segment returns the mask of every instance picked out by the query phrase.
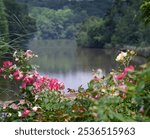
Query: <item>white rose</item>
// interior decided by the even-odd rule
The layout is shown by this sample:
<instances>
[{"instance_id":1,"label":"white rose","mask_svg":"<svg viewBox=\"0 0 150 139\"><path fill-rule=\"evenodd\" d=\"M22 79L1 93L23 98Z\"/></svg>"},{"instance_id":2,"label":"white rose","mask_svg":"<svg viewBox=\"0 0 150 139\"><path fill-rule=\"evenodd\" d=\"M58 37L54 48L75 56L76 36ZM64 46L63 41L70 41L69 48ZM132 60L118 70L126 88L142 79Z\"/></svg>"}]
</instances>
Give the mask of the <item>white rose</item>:
<instances>
[{"instance_id":1,"label":"white rose","mask_svg":"<svg viewBox=\"0 0 150 139\"><path fill-rule=\"evenodd\" d=\"M11 117L13 115L10 113L9 112L8 117Z\"/></svg>"},{"instance_id":2,"label":"white rose","mask_svg":"<svg viewBox=\"0 0 150 139\"><path fill-rule=\"evenodd\" d=\"M22 115L22 114L19 110L18 112L18 117L21 117Z\"/></svg>"},{"instance_id":3,"label":"white rose","mask_svg":"<svg viewBox=\"0 0 150 139\"><path fill-rule=\"evenodd\" d=\"M123 61L124 59L127 55L127 53L126 52L122 52L117 56L116 61Z\"/></svg>"},{"instance_id":4,"label":"white rose","mask_svg":"<svg viewBox=\"0 0 150 139\"><path fill-rule=\"evenodd\" d=\"M127 56L127 52L122 52L120 53L124 56L122 57L126 57Z\"/></svg>"},{"instance_id":5,"label":"white rose","mask_svg":"<svg viewBox=\"0 0 150 139\"><path fill-rule=\"evenodd\" d=\"M32 108L32 109L35 113L40 107L35 106L35 107Z\"/></svg>"},{"instance_id":6,"label":"white rose","mask_svg":"<svg viewBox=\"0 0 150 139\"><path fill-rule=\"evenodd\" d=\"M17 52L16 50L13 54L13 57L16 57L17 53Z\"/></svg>"}]
</instances>

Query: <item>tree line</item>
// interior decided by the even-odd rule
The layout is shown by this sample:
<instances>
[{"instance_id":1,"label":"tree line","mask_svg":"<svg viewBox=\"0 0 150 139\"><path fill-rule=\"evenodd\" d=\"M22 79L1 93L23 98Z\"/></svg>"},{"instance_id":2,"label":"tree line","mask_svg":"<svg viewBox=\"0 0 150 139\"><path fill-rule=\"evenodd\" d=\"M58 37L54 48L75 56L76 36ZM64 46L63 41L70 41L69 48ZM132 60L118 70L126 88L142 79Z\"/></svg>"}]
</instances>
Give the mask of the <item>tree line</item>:
<instances>
[{"instance_id":1,"label":"tree line","mask_svg":"<svg viewBox=\"0 0 150 139\"><path fill-rule=\"evenodd\" d=\"M145 25L142 21L141 11L140 8L143 2L143 0L114 0L110 9L108 9L104 17L102 18L95 17L91 17L89 18L80 25L80 29L77 35L77 39L76 39L79 46L84 47L97 47L101 48L120 47L133 47L131 46L144 47L149 46L150 42L150 30L149 26L145 27ZM146 19L144 20L150 20L148 19L144 18Z\"/></svg>"},{"instance_id":2,"label":"tree line","mask_svg":"<svg viewBox=\"0 0 150 139\"><path fill-rule=\"evenodd\" d=\"M111 2L110 0L103 1L91 0L84 0L80 1L72 0L47 0L43 1L35 0L37 1L31 0L21 0L20 2L26 3L29 7L30 11L30 15L36 20L37 30L36 38L41 39L75 39L75 37L79 29L79 25L86 19L92 16L104 17L104 13L105 13L109 6L110 6Z\"/></svg>"},{"instance_id":3,"label":"tree line","mask_svg":"<svg viewBox=\"0 0 150 139\"><path fill-rule=\"evenodd\" d=\"M145 27L145 24L141 20L142 16L141 14L140 7L144 0L109 0L104 1L90 0L83 0L79 1L73 0L34 0L0 0L0 39L1 44L5 42L9 42L9 44L13 44L17 42L25 40L32 37L37 28L36 38L45 39L76 39L77 43L79 47L90 47L107 48L129 46L127 47L134 46L142 47L149 46L150 40L150 30L149 26ZM143 14L150 10L149 9L143 8ZM150 19L144 18L146 23ZM145 0L148 4L149 1L150 0Z\"/></svg>"}]
</instances>

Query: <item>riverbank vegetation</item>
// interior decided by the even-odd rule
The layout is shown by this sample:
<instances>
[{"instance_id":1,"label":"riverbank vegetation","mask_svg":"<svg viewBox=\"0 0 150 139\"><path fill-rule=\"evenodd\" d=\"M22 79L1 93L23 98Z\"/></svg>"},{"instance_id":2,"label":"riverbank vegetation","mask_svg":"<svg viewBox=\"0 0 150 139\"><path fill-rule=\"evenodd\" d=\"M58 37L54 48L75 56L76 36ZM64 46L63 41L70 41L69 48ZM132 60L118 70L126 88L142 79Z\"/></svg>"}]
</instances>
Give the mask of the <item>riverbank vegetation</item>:
<instances>
[{"instance_id":1,"label":"riverbank vegetation","mask_svg":"<svg viewBox=\"0 0 150 139\"><path fill-rule=\"evenodd\" d=\"M26 7L21 7L27 11L28 6L29 15L33 20L27 20L31 22L36 21L37 33L34 34L36 39L76 39L77 43L79 47L104 48L120 48L125 47L123 48L130 47L148 47L150 42L149 26L145 27L145 24L141 21L142 15L141 10L140 10L143 0L136 0L138 1L132 0L114 0L98 1L94 0L90 1L86 0L80 1L73 0L73 1L64 0L60 0L38 1L29 0L23 1L25 0L19 0L17 5L26 5ZM20 23L26 24L25 20L20 20ZM20 16L16 14L15 18ZM23 33L17 32L18 35ZM28 29L32 32L34 30ZM9 9L9 6L5 7ZM10 3L15 3L13 2L7 2ZM148 20L147 18L143 20ZM4 1L10 1L6 0Z\"/></svg>"},{"instance_id":2,"label":"riverbank vegetation","mask_svg":"<svg viewBox=\"0 0 150 139\"><path fill-rule=\"evenodd\" d=\"M143 0L136 0L138 1L132 0L117 0L111 1L113 0L100 1L94 0L90 1L86 0L80 1L73 0L73 1L64 0L48 1L41 2L41 1L28 1L21 0L20 2L29 4L30 13L31 17L36 20L37 32L34 38L41 39L75 39L79 47L98 48L107 48L128 49L128 48L132 49L140 47L140 50L137 51L140 52L142 48L150 50L146 48L149 47L150 34L149 25L145 26L141 19L143 18L141 10L139 10L143 8L141 7ZM140 54L144 53L145 57L144 49ZM142 20L148 20L147 18Z\"/></svg>"},{"instance_id":3,"label":"riverbank vegetation","mask_svg":"<svg viewBox=\"0 0 150 139\"><path fill-rule=\"evenodd\" d=\"M35 20L29 16L28 8L27 5L17 3L16 0L0 0L0 55L6 54L9 51L10 54L11 50L17 47L20 47L21 44L23 49L23 47L24 42L28 43L26 41L32 38L35 31L36 31L36 27Z\"/></svg>"},{"instance_id":4,"label":"riverbank vegetation","mask_svg":"<svg viewBox=\"0 0 150 139\"><path fill-rule=\"evenodd\" d=\"M9 39L14 41L17 37L17 41L18 43L20 38L30 38L37 29L37 33L34 34L36 39L76 39L77 43L79 47L104 48L141 47L148 47L150 42L149 26L148 24L145 28L145 24L140 19L146 14L146 7L143 11L143 16L139 8L143 9L141 5L143 0L136 0L138 1L130 0L118 0L110 1L112 0L100 1L95 0L91 1L78 1L74 0L72 1L64 0L60 0L52 1L54 0L46 1L39 1L25 0L27 1L22 0L16 1L18 0L9 1L11 0L1 0L1 14L4 21L0 23L4 26L1 34L9 34L5 35L5 39ZM142 18L146 22L150 19ZM36 23L36 28L34 27Z\"/></svg>"}]
</instances>

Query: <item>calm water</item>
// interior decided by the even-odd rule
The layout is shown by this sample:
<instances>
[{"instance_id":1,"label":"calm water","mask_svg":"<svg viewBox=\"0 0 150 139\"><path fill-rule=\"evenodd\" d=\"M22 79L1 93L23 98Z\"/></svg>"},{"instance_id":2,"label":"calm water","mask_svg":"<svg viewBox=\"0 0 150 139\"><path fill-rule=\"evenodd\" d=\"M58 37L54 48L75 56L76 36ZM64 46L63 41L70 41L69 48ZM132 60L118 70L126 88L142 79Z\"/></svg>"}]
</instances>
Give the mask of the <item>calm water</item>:
<instances>
[{"instance_id":1,"label":"calm water","mask_svg":"<svg viewBox=\"0 0 150 139\"><path fill-rule=\"evenodd\" d=\"M98 68L102 69L104 75L111 71L111 69L115 67L114 60L114 56L115 52L112 50L93 49L87 48L82 48L82 49L77 47L75 41L71 40L65 40L41 41L35 40L30 43L29 49L30 49L35 52L34 53L38 54L39 58L33 59L33 63L38 65L40 66L39 70L41 74L45 74L50 76L51 77L56 78L65 83L66 88L69 88L76 89L81 85L83 85L83 87L87 87L87 83L92 77L92 69L98 69Z\"/></svg>"},{"instance_id":2,"label":"calm water","mask_svg":"<svg viewBox=\"0 0 150 139\"><path fill-rule=\"evenodd\" d=\"M75 41L71 40L55 40L51 41L39 40L35 40L30 42L29 47L34 53L39 55L39 57L33 60L32 63L40 66L39 70L40 74L44 75L45 74L50 76L51 77L56 78L65 83L66 89L69 88L76 89L81 85L86 88L87 86L87 82L89 82L92 78L92 70L95 69L100 69L104 72L101 74L106 75L109 71L110 73L111 69L116 67L114 61L116 54L117 53L113 50L104 50L100 49L82 48L82 49L77 47ZM5 81L0 78L0 104L2 100L3 101L10 100L15 98L15 94L14 92L20 88L13 83L9 83ZM141 57L134 60L139 64L144 62Z\"/></svg>"}]
</instances>

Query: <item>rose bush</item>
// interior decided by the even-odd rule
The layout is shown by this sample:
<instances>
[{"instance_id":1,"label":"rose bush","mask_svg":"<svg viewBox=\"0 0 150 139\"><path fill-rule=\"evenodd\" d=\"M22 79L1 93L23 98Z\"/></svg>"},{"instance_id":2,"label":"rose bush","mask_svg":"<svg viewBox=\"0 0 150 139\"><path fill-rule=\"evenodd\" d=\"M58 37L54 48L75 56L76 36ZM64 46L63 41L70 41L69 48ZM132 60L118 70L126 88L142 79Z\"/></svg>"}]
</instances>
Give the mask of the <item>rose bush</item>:
<instances>
[{"instance_id":1,"label":"rose bush","mask_svg":"<svg viewBox=\"0 0 150 139\"><path fill-rule=\"evenodd\" d=\"M88 88L84 89L81 85L78 90L68 89L68 96L64 92L64 84L56 79L53 79L47 76L41 76L37 71L36 66L29 64L29 60L36 56L30 49L25 52L14 52L13 56L15 61L4 61L0 70L0 74L4 79L8 79L19 84L20 86L19 99L12 102L13 103L5 104L0 107L0 121L55 121L59 122L78 121L150 121L150 67L148 63L139 67L136 67L130 64L131 59L136 55L134 51L121 52L117 57L115 61L120 62L120 66L117 71L113 70L105 77L101 76L102 71L100 69L93 74L93 78L88 84Z\"/></svg>"},{"instance_id":2,"label":"rose bush","mask_svg":"<svg viewBox=\"0 0 150 139\"><path fill-rule=\"evenodd\" d=\"M131 51L128 51L126 55L123 55L123 59L122 57L120 63L125 66L122 71L119 66L119 72L115 71L113 71L104 78L102 78L98 80L93 79L89 84L89 88L88 91L92 93L95 97L99 96L97 101L95 101L96 111L97 117L97 121L146 121L150 121L150 66L149 64L145 64L141 66L136 69L133 65L129 65L130 63L131 62L126 59L132 59L135 54ZM117 62L119 59L118 57Z\"/></svg>"},{"instance_id":3,"label":"rose bush","mask_svg":"<svg viewBox=\"0 0 150 139\"><path fill-rule=\"evenodd\" d=\"M3 121L84 121L88 119L90 119L90 121L93 121L93 117L91 113L89 113L89 107L91 103L89 99L85 97L84 97L80 97L85 95L83 94L78 97L77 95L75 100L72 100L72 98L67 98L64 94L64 88L65 88L64 84L56 79L51 78L47 76L46 75L42 76L37 72L37 69L35 65L31 65L29 61L34 57L38 57L30 50L25 51L27 52L18 51L20 52L15 51L13 55L14 60L12 61L4 61L1 68L0 69L0 74L3 78L17 83L21 85L20 86L19 99L12 102L13 103L6 104L0 108L0 120ZM82 98L85 100L83 101L82 102Z\"/></svg>"}]
</instances>

